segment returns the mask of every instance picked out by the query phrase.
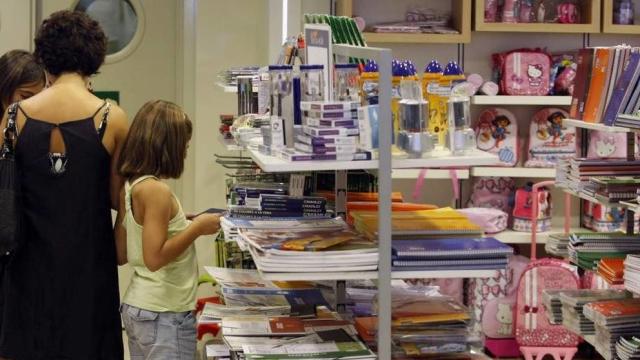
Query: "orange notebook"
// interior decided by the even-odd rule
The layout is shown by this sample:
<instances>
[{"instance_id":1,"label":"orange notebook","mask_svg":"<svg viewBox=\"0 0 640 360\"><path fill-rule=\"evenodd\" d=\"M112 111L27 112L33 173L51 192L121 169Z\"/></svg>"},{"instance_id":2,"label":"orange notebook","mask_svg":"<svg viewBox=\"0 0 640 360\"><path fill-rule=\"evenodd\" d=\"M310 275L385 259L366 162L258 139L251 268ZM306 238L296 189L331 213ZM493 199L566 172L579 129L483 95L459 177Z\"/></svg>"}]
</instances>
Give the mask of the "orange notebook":
<instances>
[{"instance_id":1,"label":"orange notebook","mask_svg":"<svg viewBox=\"0 0 640 360\"><path fill-rule=\"evenodd\" d=\"M604 99L606 96L606 90L610 73L610 67L611 55L615 49L611 48L597 48L595 54L594 62L588 96L586 102L583 116L583 120L587 122L599 122L602 111Z\"/></svg>"},{"instance_id":2,"label":"orange notebook","mask_svg":"<svg viewBox=\"0 0 640 360\"><path fill-rule=\"evenodd\" d=\"M351 216L351 211L378 211L378 202L352 201L347 202L347 224L353 225L354 220L352 214ZM395 202L391 204L393 212L402 211L429 210L437 209L439 206L428 204L420 204L399 202Z\"/></svg>"},{"instance_id":3,"label":"orange notebook","mask_svg":"<svg viewBox=\"0 0 640 360\"><path fill-rule=\"evenodd\" d=\"M608 283L614 284L618 284L623 283L624 269L624 259L612 258L606 258L599 261L598 266L598 274L602 276Z\"/></svg>"},{"instance_id":4,"label":"orange notebook","mask_svg":"<svg viewBox=\"0 0 640 360\"><path fill-rule=\"evenodd\" d=\"M360 337L366 342L372 342L376 340L377 328L377 317L356 317L354 323L355 327Z\"/></svg>"}]
</instances>

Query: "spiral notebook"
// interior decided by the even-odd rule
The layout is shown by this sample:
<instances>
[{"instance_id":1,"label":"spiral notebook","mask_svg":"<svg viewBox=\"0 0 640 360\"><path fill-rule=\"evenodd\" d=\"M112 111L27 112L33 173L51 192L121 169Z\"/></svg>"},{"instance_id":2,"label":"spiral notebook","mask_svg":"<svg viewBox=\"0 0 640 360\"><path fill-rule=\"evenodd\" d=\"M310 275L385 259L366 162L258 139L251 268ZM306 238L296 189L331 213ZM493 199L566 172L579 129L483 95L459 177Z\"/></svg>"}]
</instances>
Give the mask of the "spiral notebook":
<instances>
[{"instance_id":1,"label":"spiral notebook","mask_svg":"<svg viewBox=\"0 0 640 360\"><path fill-rule=\"evenodd\" d=\"M451 260L451 263L459 259L472 259L503 258L513 254L513 249L509 246L492 237L486 237L484 238L462 238L440 239L418 240L394 240L392 243L392 250L396 260L419 260L444 259Z\"/></svg>"}]
</instances>

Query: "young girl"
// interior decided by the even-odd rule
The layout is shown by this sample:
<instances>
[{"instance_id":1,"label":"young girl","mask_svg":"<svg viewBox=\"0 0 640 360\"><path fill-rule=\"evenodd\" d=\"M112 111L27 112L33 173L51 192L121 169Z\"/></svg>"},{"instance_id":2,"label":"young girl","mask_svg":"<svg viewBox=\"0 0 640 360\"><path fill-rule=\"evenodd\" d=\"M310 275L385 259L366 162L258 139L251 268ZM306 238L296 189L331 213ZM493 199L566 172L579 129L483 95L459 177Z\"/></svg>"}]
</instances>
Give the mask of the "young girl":
<instances>
[{"instance_id":1,"label":"young girl","mask_svg":"<svg viewBox=\"0 0 640 360\"><path fill-rule=\"evenodd\" d=\"M194 359L196 350L196 332L194 314L198 271L194 241L201 235L213 234L219 230L219 216L205 213L188 221L179 202L162 179L179 178L183 171L186 154L192 131L192 124L184 112L175 104L159 100L146 103L134 117L117 166L126 181L120 203L124 206L120 209L116 231L119 264L128 262L134 269L133 277L124 297L121 311L124 324L128 336L131 359Z\"/></svg>"}]
</instances>

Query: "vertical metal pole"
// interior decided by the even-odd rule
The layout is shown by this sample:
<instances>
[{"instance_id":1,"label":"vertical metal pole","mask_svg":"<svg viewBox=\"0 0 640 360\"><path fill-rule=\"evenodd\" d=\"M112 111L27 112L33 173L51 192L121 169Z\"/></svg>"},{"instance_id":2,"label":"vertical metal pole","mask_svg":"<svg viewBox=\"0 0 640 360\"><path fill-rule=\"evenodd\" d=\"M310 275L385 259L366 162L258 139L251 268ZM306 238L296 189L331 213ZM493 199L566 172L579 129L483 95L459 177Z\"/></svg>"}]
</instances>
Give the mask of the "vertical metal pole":
<instances>
[{"instance_id":1,"label":"vertical metal pole","mask_svg":"<svg viewBox=\"0 0 640 360\"><path fill-rule=\"evenodd\" d=\"M346 313L346 281L340 280L335 282L335 292L336 296L335 301L335 308L338 313L342 314Z\"/></svg>"},{"instance_id":2,"label":"vertical metal pole","mask_svg":"<svg viewBox=\"0 0 640 360\"><path fill-rule=\"evenodd\" d=\"M348 171L344 170L335 171L335 211L336 215L346 219L347 188ZM338 313L346 313L346 282L342 280L335 282L335 308Z\"/></svg>"},{"instance_id":3,"label":"vertical metal pole","mask_svg":"<svg viewBox=\"0 0 640 360\"><path fill-rule=\"evenodd\" d=\"M379 203L378 247L379 251L378 296L378 359L385 360L391 360L391 215L391 201L392 181L391 172L392 168L391 155L392 134L391 109L391 67L392 57L391 50L385 49L380 51L380 57L378 63L380 76L379 89L379 115L381 126L379 126L379 183L378 187Z\"/></svg>"}]
</instances>

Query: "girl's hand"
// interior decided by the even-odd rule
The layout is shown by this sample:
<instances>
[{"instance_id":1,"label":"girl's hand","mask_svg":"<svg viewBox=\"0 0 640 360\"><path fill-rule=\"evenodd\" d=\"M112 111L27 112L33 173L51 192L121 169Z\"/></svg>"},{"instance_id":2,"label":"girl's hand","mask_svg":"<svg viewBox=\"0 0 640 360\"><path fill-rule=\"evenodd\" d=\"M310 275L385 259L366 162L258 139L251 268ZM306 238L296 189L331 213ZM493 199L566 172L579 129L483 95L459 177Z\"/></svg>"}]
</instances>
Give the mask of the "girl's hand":
<instances>
[{"instance_id":1,"label":"girl's hand","mask_svg":"<svg viewBox=\"0 0 640 360\"><path fill-rule=\"evenodd\" d=\"M206 213L198 216L193 219L193 226L196 226L197 230L200 235L210 235L214 234L219 231L220 227L220 214L212 214Z\"/></svg>"}]
</instances>

